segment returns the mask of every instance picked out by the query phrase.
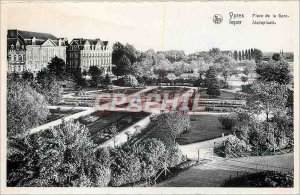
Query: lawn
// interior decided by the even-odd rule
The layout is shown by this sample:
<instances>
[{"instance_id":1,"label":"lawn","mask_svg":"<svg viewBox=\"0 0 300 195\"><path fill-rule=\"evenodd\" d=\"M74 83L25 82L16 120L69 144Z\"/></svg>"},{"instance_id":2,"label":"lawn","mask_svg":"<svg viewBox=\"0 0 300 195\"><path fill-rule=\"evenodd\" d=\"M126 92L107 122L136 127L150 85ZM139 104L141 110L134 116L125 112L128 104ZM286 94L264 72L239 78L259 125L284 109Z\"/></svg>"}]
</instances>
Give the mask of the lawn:
<instances>
[{"instance_id":1,"label":"lawn","mask_svg":"<svg viewBox=\"0 0 300 195\"><path fill-rule=\"evenodd\" d=\"M221 90L221 95L216 97L210 97L207 93L206 95L206 90L202 90L200 93L200 98L207 99L219 99L230 100L234 100L236 95L236 94L232 92L222 91Z\"/></svg>"},{"instance_id":2,"label":"lawn","mask_svg":"<svg viewBox=\"0 0 300 195\"><path fill-rule=\"evenodd\" d=\"M222 132L224 135L228 135L229 133L228 131L224 130L218 119L218 115L193 115L195 116L191 116L191 128L189 132L187 133L181 134L178 139L177 137L177 142L182 145L198 142L212 139L217 138L222 136Z\"/></svg>"}]
</instances>

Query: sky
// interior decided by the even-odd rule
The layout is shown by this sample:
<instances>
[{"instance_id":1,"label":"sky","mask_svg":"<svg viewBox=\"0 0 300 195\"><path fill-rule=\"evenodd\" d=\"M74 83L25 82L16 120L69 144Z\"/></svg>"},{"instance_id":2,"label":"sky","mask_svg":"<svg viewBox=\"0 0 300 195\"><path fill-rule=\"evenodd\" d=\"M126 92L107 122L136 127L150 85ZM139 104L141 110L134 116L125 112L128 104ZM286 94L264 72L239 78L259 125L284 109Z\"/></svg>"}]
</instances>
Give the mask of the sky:
<instances>
[{"instance_id":1,"label":"sky","mask_svg":"<svg viewBox=\"0 0 300 195\"><path fill-rule=\"evenodd\" d=\"M113 43L117 41L134 45L139 50L144 50L153 49L157 51L174 49L179 50L184 50L186 54L198 51L206 51L213 47L217 47L223 50L238 50L252 48L258 48L264 51L292 51L295 46L295 35L298 25L298 2L278 2L275 1L271 2L158 2L154 3L146 2L135 3L107 2L79 2L75 3L69 2L53 3L1 3L4 19L4 26L9 29L16 29L50 33L58 37L66 37L70 41L74 38L99 38L103 40L107 40ZM276 25L252 25L252 14L268 14L288 14L290 18L282 19L275 18ZM244 14L241 25L229 25L229 12L240 14ZM213 14L219 14L223 16L223 21L220 25L213 22Z\"/></svg>"}]
</instances>

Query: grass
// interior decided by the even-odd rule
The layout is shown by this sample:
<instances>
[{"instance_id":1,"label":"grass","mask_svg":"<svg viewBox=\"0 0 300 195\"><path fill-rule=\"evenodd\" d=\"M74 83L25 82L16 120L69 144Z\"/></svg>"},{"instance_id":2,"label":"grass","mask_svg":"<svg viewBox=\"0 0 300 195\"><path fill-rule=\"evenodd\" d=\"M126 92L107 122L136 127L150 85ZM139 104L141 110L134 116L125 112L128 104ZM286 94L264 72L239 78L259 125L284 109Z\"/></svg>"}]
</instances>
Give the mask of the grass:
<instances>
[{"instance_id":1,"label":"grass","mask_svg":"<svg viewBox=\"0 0 300 195\"><path fill-rule=\"evenodd\" d=\"M212 97L207 94L206 95L206 90L204 90L200 92L200 98L207 99L219 99L230 100L234 100L236 95L236 94L232 92L222 91L221 90L221 94L220 96Z\"/></svg>"},{"instance_id":2,"label":"grass","mask_svg":"<svg viewBox=\"0 0 300 195\"><path fill-rule=\"evenodd\" d=\"M191 128L189 132L187 133L181 134L179 138L177 138L177 142L182 145L198 142L212 139L217 138L222 136L222 132L224 135L228 135L229 131L224 130L218 119L218 115L193 115L195 116L191 116Z\"/></svg>"}]
</instances>

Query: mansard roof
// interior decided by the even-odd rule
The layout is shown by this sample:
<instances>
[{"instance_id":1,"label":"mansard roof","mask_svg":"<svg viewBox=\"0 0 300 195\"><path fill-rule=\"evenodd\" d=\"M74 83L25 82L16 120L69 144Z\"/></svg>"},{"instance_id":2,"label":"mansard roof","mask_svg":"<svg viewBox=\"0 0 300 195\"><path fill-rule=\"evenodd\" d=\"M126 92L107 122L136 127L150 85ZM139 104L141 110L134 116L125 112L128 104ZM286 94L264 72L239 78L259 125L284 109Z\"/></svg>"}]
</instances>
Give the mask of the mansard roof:
<instances>
[{"instance_id":1,"label":"mansard roof","mask_svg":"<svg viewBox=\"0 0 300 195\"><path fill-rule=\"evenodd\" d=\"M34 36L36 39L40 39L45 40L49 39L49 38L53 40L57 40L58 38L51 34L47 33L34 32L26 31L18 30L18 33L25 39L32 39Z\"/></svg>"}]
</instances>

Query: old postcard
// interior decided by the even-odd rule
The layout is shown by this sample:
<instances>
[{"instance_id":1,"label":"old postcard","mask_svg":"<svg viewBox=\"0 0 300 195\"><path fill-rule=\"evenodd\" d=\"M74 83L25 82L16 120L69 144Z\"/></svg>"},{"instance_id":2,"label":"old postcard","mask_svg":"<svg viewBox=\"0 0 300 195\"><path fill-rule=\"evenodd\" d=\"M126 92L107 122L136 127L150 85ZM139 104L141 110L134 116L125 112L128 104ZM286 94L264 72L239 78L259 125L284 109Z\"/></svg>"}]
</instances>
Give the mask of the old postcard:
<instances>
[{"instance_id":1,"label":"old postcard","mask_svg":"<svg viewBox=\"0 0 300 195\"><path fill-rule=\"evenodd\" d=\"M293 1L131 1L1 1L1 105L1 194L299 194L299 1Z\"/></svg>"}]
</instances>

